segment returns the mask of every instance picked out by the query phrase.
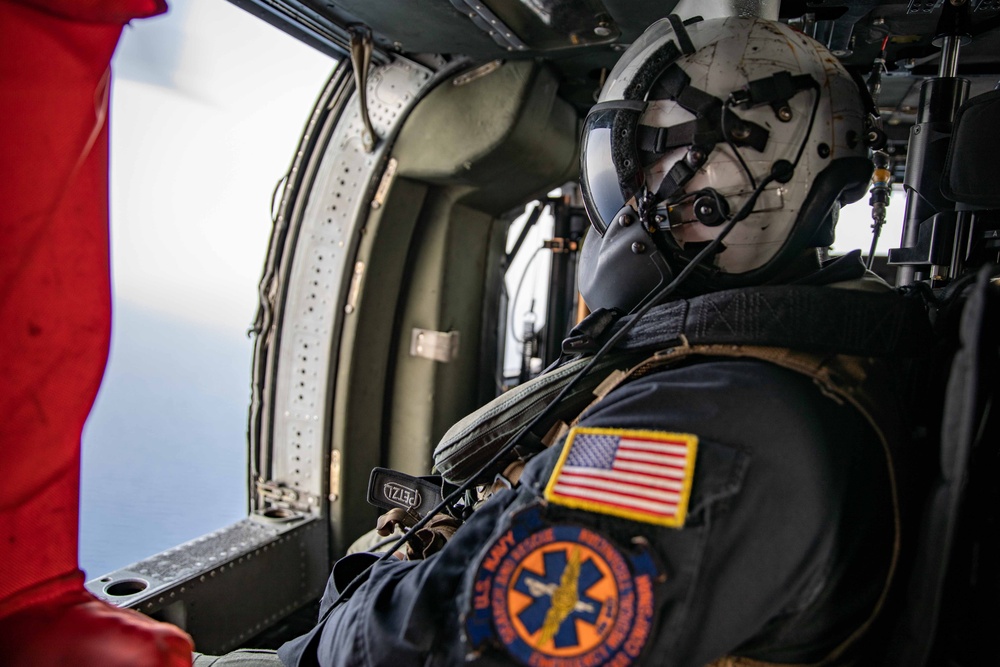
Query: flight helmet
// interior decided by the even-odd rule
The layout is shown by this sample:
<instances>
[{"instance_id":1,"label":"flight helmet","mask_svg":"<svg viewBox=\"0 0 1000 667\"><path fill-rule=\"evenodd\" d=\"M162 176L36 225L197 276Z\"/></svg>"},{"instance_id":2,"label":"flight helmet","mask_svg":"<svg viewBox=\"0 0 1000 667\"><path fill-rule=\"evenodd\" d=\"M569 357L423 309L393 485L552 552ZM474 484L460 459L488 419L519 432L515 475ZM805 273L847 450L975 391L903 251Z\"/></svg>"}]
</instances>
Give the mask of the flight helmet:
<instances>
[{"instance_id":1,"label":"flight helmet","mask_svg":"<svg viewBox=\"0 0 1000 667\"><path fill-rule=\"evenodd\" d=\"M784 24L761 19L732 17L683 23L673 15L652 25L625 53L608 76L599 97L584 123L581 165L582 194L593 228L585 242L580 262L580 291L590 308L609 307L630 311L669 282L712 240L724 233L721 243L684 282L688 294L769 282L779 276L806 248L831 245L838 207L864 195L872 171L867 142L873 137L870 112L861 88L824 46Z\"/></svg>"}]
</instances>

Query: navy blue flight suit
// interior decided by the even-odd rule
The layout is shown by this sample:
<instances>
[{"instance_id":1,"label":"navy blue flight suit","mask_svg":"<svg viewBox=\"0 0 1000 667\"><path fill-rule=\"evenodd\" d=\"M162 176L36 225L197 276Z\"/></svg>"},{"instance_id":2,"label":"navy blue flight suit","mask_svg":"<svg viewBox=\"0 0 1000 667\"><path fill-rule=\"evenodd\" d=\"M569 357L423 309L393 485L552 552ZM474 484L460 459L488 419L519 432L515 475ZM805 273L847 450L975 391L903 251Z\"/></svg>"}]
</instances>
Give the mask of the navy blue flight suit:
<instances>
[{"instance_id":1,"label":"navy blue flight suit","mask_svg":"<svg viewBox=\"0 0 1000 667\"><path fill-rule=\"evenodd\" d=\"M542 502L543 492L563 448L554 446L529 462L518 487L497 494L471 517L441 552L423 561L381 561L351 598L336 608L311 634L285 645L278 654L285 664L334 666L377 665L460 665L471 655L482 664L515 664L508 651L517 642L510 628L500 630L475 652L465 639L474 596L491 548L527 518L606 540L620 554L632 554L640 544L656 571L650 630L638 633L641 664L700 667L726 656L740 656L768 663L810 664L823 660L867 624L879 606L894 563L896 532L890 463L875 430L857 410L820 390L809 377L756 359L704 358L652 373L618 387L581 417L578 426L693 434L699 440L687 515L683 527L668 527ZM591 643L614 641L610 629L587 626L586 614L595 611L581 587L551 625L563 634L564 654L588 631ZM546 624L568 579L557 572L547 579L537 574L531 592ZM560 665L543 651L528 650L527 663ZM322 617L337 594L332 578L323 602ZM582 577L579 562L570 579Z\"/></svg>"}]
</instances>

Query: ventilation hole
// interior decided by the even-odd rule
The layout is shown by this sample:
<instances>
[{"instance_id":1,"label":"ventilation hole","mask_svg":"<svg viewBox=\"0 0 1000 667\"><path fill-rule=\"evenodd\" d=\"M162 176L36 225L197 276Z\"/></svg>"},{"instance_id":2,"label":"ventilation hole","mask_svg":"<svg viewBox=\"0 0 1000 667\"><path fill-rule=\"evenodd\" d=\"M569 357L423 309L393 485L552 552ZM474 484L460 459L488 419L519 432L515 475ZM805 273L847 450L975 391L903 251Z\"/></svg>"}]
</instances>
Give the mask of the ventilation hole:
<instances>
[{"instance_id":1,"label":"ventilation hole","mask_svg":"<svg viewBox=\"0 0 1000 667\"><path fill-rule=\"evenodd\" d=\"M127 579L109 585L105 587L104 592L109 595L118 597L134 595L142 592L149 586L146 581L138 579Z\"/></svg>"}]
</instances>

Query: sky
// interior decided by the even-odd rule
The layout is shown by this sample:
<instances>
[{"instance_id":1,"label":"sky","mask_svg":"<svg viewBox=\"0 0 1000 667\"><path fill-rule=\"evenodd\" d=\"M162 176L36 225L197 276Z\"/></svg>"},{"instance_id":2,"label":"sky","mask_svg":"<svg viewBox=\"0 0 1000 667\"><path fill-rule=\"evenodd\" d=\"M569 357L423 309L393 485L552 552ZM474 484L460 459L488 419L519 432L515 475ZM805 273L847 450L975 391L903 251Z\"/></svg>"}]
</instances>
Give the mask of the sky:
<instances>
[{"instance_id":1,"label":"sky","mask_svg":"<svg viewBox=\"0 0 1000 667\"><path fill-rule=\"evenodd\" d=\"M223 0L172 0L169 14L128 25L114 58L111 118L111 219L114 314L111 353L103 385L83 436L80 559L88 578L94 578L235 521L246 514L246 418L249 401L251 342L246 333L256 313L256 292L269 236L272 192L288 167L315 100L336 62Z\"/></svg>"}]
</instances>

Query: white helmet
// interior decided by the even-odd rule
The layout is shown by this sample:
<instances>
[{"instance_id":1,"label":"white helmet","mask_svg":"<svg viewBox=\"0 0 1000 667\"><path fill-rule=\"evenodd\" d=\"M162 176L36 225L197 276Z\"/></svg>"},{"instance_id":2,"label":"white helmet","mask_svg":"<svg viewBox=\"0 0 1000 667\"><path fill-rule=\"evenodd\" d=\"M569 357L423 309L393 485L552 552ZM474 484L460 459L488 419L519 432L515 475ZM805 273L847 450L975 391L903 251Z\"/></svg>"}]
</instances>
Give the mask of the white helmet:
<instances>
[{"instance_id":1,"label":"white helmet","mask_svg":"<svg viewBox=\"0 0 1000 667\"><path fill-rule=\"evenodd\" d=\"M838 206L862 197L873 169L867 151L871 133L862 90L828 50L817 42L783 24L761 19L731 17L683 24L674 16L655 23L628 49L612 71L585 124L582 154L582 192L596 234L589 234L580 260L581 291L590 308L613 307L630 310L675 275L741 211L743 217L729 230L717 252L693 275L687 291L704 291L767 282L807 248L830 245Z\"/></svg>"}]
</instances>

